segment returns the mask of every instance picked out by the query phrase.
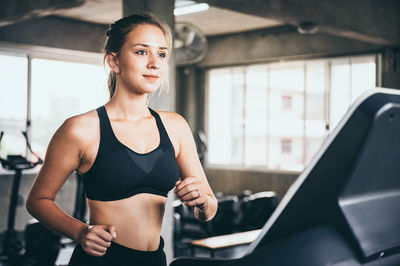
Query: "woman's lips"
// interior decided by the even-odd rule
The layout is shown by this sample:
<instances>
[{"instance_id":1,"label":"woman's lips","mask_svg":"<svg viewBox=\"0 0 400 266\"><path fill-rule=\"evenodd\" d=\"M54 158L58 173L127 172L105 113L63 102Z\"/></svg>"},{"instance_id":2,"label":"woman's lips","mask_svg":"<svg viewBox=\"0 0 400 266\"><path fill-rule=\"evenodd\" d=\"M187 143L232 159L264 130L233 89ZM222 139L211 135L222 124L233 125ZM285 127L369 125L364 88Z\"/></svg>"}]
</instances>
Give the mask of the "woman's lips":
<instances>
[{"instance_id":1,"label":"woman's lips","mask_svg":"<svg viewBox=\"0 0 400 266\"><path fill-rule=\"evenodd\" d=\"M148 74L150 75L143 75L146 79L155 80L159 79L160 77L158 75L154 75Z\"/></svg>"}]
</instances>

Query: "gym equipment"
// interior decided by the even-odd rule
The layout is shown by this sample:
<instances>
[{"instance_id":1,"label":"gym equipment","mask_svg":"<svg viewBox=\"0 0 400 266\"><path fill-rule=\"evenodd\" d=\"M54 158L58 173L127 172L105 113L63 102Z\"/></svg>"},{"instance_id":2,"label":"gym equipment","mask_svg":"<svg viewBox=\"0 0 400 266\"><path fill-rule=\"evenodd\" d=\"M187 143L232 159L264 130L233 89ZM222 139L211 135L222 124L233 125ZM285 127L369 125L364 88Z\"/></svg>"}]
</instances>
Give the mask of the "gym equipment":
<instances>
[{"instance_id":1,"label":"gym equipment","mask_svg":"<svg viewBox=\"0 0 400 266\"><path fill-rule=\"evenodd\" d=\"M277 265L297 265L318 266L322 265L345 266L400 265L400 165L398 161L400 157L400 91L389 89L373 89L360 97L352 106L317 154L290 188L264 226L259 236L248 248L245 256L239 259L177 258L169 266L195 266L218 265L240 266Z\"/></svg>"},{"instance_id":2,"label":"gym equipment","mask_svg":"<svg viewBox=\"0 0 400 266\"><path fill-rule=\"evenodd\" d=\"M214 218L210 222L209 220L211 234L208 235L214 236L228 234L235 232L235 230L239 222L239 201L237 196L226 196L218 199L218 209L216 214Z\"/></svg>"},{"instance_id":3,"label":"gym equipment","mask_svg":"<svg viewBox=\"0 0 400 266\"><path fill-rule=\"evenodd\" d=\"M16 266L53 266L61 247L60 240L60 235L55 233L38 222L31 222L26 226L24 234L25 240L25 247L22 242L18 237L15 228L15 224L16 210L18 202L18 193L23 170L31 169L44 162L36 153L32 151L26 132L22 131L26 141L26 146L30 152L36 159L36 161L31 161L20 155L8 155L6 159L0 158L1 163L4 169L15 171L13 180L8 216L7 228L4 233L3 246L3 251L0 257L0 260L4 260ZM0 134L0 143L4 134L3 130Z\"/></svg>"},{"instance_id":4,"label":"gym equipment","mask_svg":"<svg viewBox=\"0 0 400 266\"><path fill-rule=\"evenodd\" d=\"M19 196L18 193L23 170L31 169L43 163L42 159L38 155L32 151L26 132L21 132L24 136L26 141L26 145L31 154L35 156L37 160L35 162L27 160L28 159L20 155L8 155L6 159L0 158L1 164L4 169L14 171L14 175L13 180L8 213L7 228L4 233L3 246L3 250L0 256L1 259L7 258L11 262L17 265L21 265L24 261L21 252L23 251L23 247L22 242L18 239L17 232L15 229L15 219ZM4 133L5 132L1 131L0 136L0 144L3 137Z\"/></svg>"},{"instance_id":5,"label":"gym equipment","mask_svg":"<svg viewBox=\"0 0 400 266\"><path fill-rule=\"evenodd\" d=\"M61 235L57 234L40 223L34 219L27 224L24 232L25 240L25 250L24 257L32 263L32 265L39 266L54 266L55 263L61 248L62 248Z\"/></svg>"},{"instance_id":6,"label":"gym equipment","mask_svg":"<svg viewBox=\"0 0 400 266\"><path fill-rule=\"evenodd\" d=\"M252 194L243 198L241 206L241 218L239 226L239 231L246 231L258 229L262 228L276 207L278 203L277 194L273 191L264 191Z\"/></svg>"},{"instance_id":7,"label":"gym equipment","mask_svg":"<svg viewBox=\"0 0 400 266\"><path fill-rule=\"evenodd\" d=\"M190 242L194 239L198 239L213 236L231 233L234 231L238 223L239 212L238 197L236 196L224 196L226 197L217 198L218 202L218 211L214 219L208 222L201 222L196 219L192 210L191 207L187 207L178 200L174 201L173 205L174 207L174 254L179 254L185 250L189 250L190 246Z\"/></svg>"}]
</instances>

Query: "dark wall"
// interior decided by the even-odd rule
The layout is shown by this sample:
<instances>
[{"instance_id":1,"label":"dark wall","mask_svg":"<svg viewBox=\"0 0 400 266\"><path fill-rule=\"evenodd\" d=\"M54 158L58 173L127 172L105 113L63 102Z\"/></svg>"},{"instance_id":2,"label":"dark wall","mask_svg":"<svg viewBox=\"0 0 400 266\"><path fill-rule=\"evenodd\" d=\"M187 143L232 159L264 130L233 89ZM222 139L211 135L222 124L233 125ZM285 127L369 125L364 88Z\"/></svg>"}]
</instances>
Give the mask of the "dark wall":
<instances>
[{"instance_id":1,"label":"dark wall","mask_svg":"<svg viewBox=\"0 0 400 266\"><path fill-rule=\"evenodd\" d=\"M217 169L206 168L206 174L210 184L214 192L221 192L226 195L237 195L243 192L243 190L250 190L254 193L264 191L275 191L277 194L279 199L281 199L291 185L300 174L292 172L267 172L260 170L245 170Z\"/></svg>"},{"instance_id":2,"label":"dark wall","mask_svg":"<svg viewBox=\"0 0 400 266\"><path fill-rule=\"evenodd\" d=\"M299 34L294 26L283 26L277 28L257 30L243 33L208 38L209 47L205 58L199 65L203 67L211 67L227 65L233 65L295 59L334 56L348 54L356 54L381 50L383 46L350 39L324 33L308 34Z\"/></svg>"}]
</instances>

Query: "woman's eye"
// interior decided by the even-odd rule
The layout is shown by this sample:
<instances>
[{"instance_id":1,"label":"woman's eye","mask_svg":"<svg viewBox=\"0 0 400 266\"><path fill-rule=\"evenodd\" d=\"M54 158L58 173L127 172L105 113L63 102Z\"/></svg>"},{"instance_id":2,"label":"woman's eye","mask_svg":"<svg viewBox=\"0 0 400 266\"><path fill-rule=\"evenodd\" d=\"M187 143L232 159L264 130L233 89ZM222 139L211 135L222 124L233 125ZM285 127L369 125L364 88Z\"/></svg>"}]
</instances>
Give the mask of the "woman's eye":
<instances>
[{"instance_id":1,"label":"woman's eye","mask_svg":"<svg viewBox=\"0 0 400 266\"><path fill-rule=\"evenodd\" d=\"M140 50L135 53L141 55L146 55L147 53L147 51L145 50Z\"/></svg>"},{"instance_id":2,"label":"woman's eye","mask_svg":"<svg viewBox=\"0 0 400 266\"><path fill-rule=\"evenodd\" d=\"M166 53L162 52L158 54L160 55L159 56L162 58L166 58L167 57Z\"/></svg>"}]
</instances>

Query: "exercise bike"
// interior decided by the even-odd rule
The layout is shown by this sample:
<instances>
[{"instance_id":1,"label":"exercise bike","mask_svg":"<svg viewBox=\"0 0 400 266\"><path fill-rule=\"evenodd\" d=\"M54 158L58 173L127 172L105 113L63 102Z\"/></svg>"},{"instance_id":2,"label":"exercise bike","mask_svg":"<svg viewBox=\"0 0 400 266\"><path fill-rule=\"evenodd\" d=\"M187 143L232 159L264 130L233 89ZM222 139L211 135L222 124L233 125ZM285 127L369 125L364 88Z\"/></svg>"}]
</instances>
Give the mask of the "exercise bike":
<instances>
[{"instance_id":1,"label":"exercise bike","mask_svg":"<svg viewBox=\"0 0 400 266\"><path fill-rule=\"evenodd\" d=\"M12 188L8 213L7 228L4 233L2 254L0 252L0 260L14 266L42 266L53 265L58 253L60 236L37 222L28 224L25 230L25 247L19 238L15 226L16 211L18 206L19 194L18 194L23 170L31 169L43 163L43 161L36 153L32 151L26 132L24 130L22 133L26 141L26 146L31 154L36 158L36 161L32 161L20 155L8 155L6 159L0 158L1 164L4 169L14 171L14 175L12 184ZM0 131L0 143L5 132ZM43 252L48 253L43 256ZM51 248L47 247L51 244Z\"/></svg>"}]
</instances>

